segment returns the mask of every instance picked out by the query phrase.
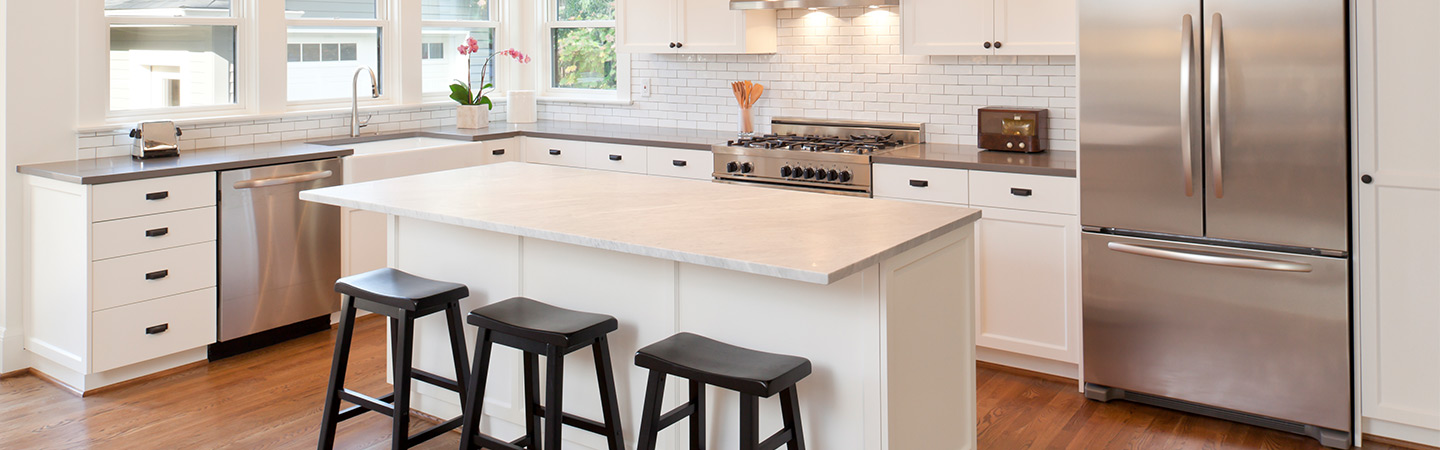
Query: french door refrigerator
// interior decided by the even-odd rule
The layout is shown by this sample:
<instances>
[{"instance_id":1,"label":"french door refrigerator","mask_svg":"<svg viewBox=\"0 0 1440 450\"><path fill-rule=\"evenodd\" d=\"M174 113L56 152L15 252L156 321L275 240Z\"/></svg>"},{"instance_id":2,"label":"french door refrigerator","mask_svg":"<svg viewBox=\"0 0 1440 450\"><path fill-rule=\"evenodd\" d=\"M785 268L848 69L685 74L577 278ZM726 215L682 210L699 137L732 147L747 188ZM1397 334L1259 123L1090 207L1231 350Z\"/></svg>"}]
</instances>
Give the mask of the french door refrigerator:
<instances>
[{"instance_id":1,"label":"french door refrigerator","mask_svg":"<svg viewBox=\"0 0 1440 450\"><path fill-rule=\"evenodd\" d=\"M1349 90L1346 0L1080 0L1079 67L1084 373L1088 397L1104 401L1120 398L1211 415L1314 436L1327 446L1348 448L1351 426L1349 175Z\"/></svg>"}]
</instances>

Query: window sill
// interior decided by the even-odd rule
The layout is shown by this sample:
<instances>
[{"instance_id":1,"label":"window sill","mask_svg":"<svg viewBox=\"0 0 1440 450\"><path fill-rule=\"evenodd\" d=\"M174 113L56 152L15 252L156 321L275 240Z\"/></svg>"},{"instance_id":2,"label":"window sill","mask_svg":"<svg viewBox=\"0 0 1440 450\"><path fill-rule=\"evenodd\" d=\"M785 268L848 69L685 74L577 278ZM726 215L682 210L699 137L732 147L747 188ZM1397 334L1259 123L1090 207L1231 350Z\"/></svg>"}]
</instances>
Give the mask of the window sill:
<instances>
[{"instance_id":1,"label":"window sill","mask_svg":"<svg viewBox=\"0 0 1440 450\"><path fill-rule=\"evenodd\" d=\"M350 106L336 107L328 105L322 108L286 111L282 113L252 113L220 114L203 117L189 117L175 118L173 122L182 127L189 127L220 124L234 122L273 120L311 116L344 114L349 115ZM361 104L358 111L362 114L382 113L420 108L435 108L447 105L456 105L454 101L447 99L437 100L415 104L396 105L392 104ZM77 127L76 133L102 133L133 128L137 122L170 117L157 116L153 117L129 117L110 120L103 124Z\"/></svg>"}]
</instances>

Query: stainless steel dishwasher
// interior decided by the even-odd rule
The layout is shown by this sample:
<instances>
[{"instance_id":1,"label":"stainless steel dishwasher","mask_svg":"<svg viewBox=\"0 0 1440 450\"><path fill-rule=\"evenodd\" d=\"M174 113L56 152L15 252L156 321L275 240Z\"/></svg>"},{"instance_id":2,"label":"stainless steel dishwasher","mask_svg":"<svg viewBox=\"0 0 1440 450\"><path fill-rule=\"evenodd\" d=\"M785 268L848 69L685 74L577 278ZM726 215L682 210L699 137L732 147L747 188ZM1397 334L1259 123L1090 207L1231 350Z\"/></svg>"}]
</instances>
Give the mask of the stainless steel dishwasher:
<instances>
[{"instance_id":1,"label":"stainless steel dishwasher","mask_svg":"<svg viewBox=\"0 0 1440 450\"><path fill-rule=\"evenodd\" d=\"M218 343L211 347L211 359L218 359L316 330L295 330L297 325L329 328L329 314L339 309L339 298L332 285L340 277L340 211L337 207L302 201L297 197L300 191L342 184L342 166L340 159L321 160L224 171L219 172L219 278Z\"/></svg>"}]
</instances>

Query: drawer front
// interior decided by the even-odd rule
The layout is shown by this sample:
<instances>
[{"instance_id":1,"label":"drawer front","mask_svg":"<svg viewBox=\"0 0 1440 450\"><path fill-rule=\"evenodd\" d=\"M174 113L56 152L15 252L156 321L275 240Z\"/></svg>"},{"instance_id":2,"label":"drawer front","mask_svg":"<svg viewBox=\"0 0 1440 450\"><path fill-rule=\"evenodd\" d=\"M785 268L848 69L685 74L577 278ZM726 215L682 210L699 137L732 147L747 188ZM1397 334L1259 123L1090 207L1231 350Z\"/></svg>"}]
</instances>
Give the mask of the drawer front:
<instances>
[{"instance_id":1,"label":"drawer front","mask_svg":"<svg viewBox=\"0 0 1440 450\"><path fill-rule=\"evenodd\" d=\"M109 259L92 263L93 279L92 294L93 310L98 311L195 290L216 286L216 244L212 241L193 245Z\"/></svg>"},{"instance_id":2,"label":"drawer front","mask_svg":"<svg viewBox=\"0 0 1440 450\"><path fill-rule=\"evenodd\" d=\"M526 162L532 163L547 164L575 167L585 167L585 143L581 142L539 138L527 138L525 145Z\"/></svg>"},{"instance_id":3,"label":"drawer front","mask_svg":"<svg viewBox=\"0 0 1440 450\"><path fill-rule=\"evenodd\" d=\"M972 171L970 179L971 203L976 206L998 207L1031 211L1073 215L1078 213L1078 181L1074 178L992 172Z\"/></svg>"},{"instance_id":4,"label":"drawer front","mask_svg":"<svg viewBox=\"0 0 1440 450\"><path fill-rule=\"evenodd\" d=\"M215 342L217 289L211 288L152 300L93 313L92 318L92 331L91 372L101 372L206 345Z\"/></svg>"},{"instance_id":5,"label":"drawer front","mask_svg":"<svg viewBox=\"0 0 1440 450\"><path fill-rule=\"evenodd\" d=\"M101 222L92 225L92 259L99 260L216 240L216 206L196 209Z\"/></svg>"},{"instance_id":6,"label":"drawer front","mask_svg":"<svg viewBox=\"0 0 1440 450\"><path fill-rule=\"evenodd\" d=\"M970 170L910 166L875 164L874 169L874 196L879 197L958 204L969 204L969 182Z\"/></svg>"},{"instance_id":7,"label":"drawer front","mask_svg":"<svg viewBox=\"0 0 1440 450\"><path fill-rule=\"evenodd\" d=\"M712 153L707 151L650 147L647 156L647 174L703 180L713 179L714 157Z\"/></svg>"},{"instance_id":8,"label":"drawer front","mask_svg":"<svg viewBox=\"0 0 1440 450\"><path fill-rule=\"evenodd\" d=\"M512 138L485 142L485 146L484 155L486 164L492 164L504 162L517 162L523 160L520 139Z\"/></svg>"},{"instance_id":9,"label":"drawer front","mask_svg":"<svg viewBox=\"0 0 1440 450\"><path fill-rule=\"evenodd\" d=\"M97 185L92 188L91 210L92 220L96 222L115 219L183 210L215 205L217 190L214 171L196 174L105 184Z\"/></svg>"},{"instance_id":10,"label":"drawer front","mask_svg":"<svg viewBox=\"0 0 1440 450\"><path fill-rule=\"evenodd\" d=\"M642 174L646 174L646 162L647 151L645 147L602 143L588 143L586 151L588 168Z\"/></svg>"}]
</instances>

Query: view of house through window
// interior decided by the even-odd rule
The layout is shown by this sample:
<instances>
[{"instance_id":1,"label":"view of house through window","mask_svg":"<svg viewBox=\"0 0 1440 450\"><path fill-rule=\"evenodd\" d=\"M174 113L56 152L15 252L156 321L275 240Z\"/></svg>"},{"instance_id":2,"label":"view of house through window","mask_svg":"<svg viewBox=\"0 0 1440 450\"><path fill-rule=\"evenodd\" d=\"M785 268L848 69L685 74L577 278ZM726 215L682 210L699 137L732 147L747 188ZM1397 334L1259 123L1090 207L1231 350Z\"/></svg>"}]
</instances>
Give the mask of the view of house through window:
<instances>
[{"instance_id":1,"label":"view of house through window","mask_svg":"<svg viewBox=\"0 0 1440 450\"><path fill-rule=\"evenodd\" d=\"M546 21L552 54L551 67L551 87L565 89L614 90L617 86L617 58L615 46L615 0L555 0L555 16Z\"/></svg>"},{"instance_id":2,"label":"view of house through window","mask_svg":"<svg viewBox=\"0 0 1440 450\"><path fill-rule=\"evenodd\" d=\"M350 98L354 71L361 66L367 66L376 71L377 77L381 77L381 30L374 27L290 27L288 32L287 59L287 88L289 101L300 101ZM364 98L369 96L369 76L363 75L359 90Z\"/></svg>"},{"instance_id":3,"label":"view of house through window","mask_svg":"<svg viewBox=\"0 0 1440 450\"><path fill-rule=\"evenodd\" d=\"M197 25L197 21L231 18L231 2L227 0L105 0L105 11L109 25L109 50L110 110L114 111L177 107L193 107L235 104L237 96L237 25ZM165 18L163 23L155 23L153 18Z\"/></svg>"},{"instance_id":4,"label":"view of house through window","mask_svg":"<svg viewBox=\"0 0 1440 450\"><path fill-rule=\"evenodd\" d=\"M474 29L462 28L436 28L426 27L422 33L422 90L426 93L449 93L449 84L467 81L467 73L475 88L479 88L482 75L487 83L494 83L496 79L495 64L484 67L487 58L495 52L495 30L491 28ZM480 51L470 55L468 59L456 49L469 38L474 38L480 47Z\"/></svg>"}]
</instances>

